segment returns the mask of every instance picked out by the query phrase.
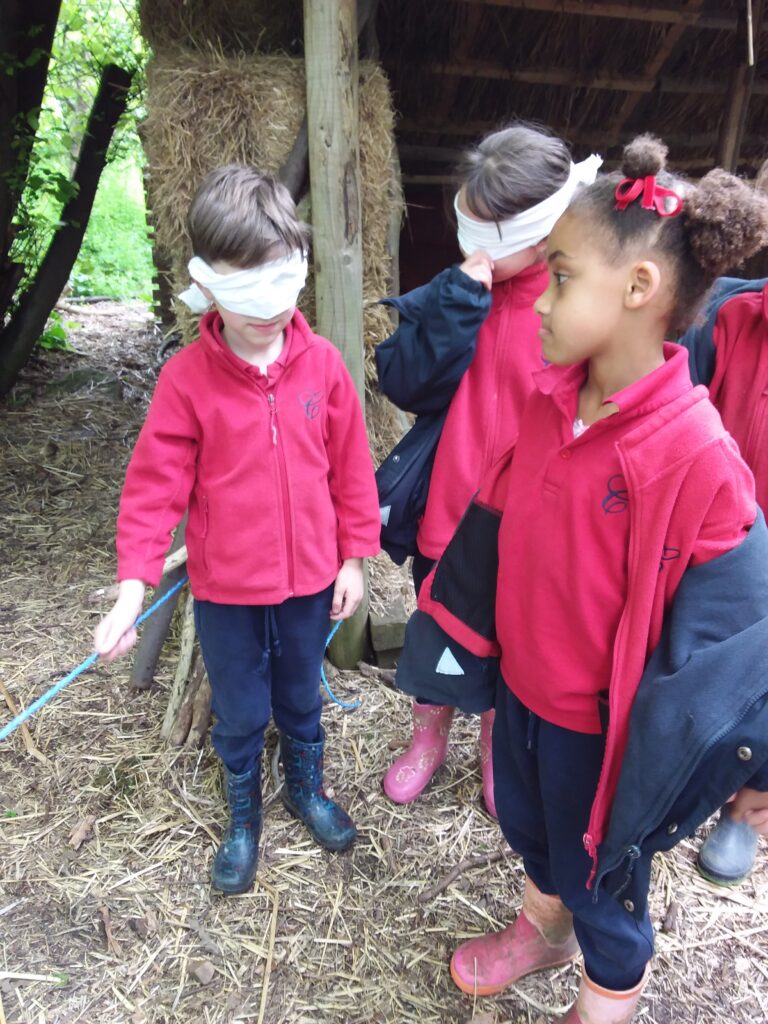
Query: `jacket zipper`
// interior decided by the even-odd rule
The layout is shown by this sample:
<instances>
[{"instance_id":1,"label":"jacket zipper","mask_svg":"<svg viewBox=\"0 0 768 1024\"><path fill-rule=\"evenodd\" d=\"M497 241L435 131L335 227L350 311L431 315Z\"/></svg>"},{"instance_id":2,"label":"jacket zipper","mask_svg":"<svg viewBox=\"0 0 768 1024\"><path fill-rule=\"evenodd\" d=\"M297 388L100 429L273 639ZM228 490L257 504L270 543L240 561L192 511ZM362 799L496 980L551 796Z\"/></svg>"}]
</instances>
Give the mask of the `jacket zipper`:
<instances>
[{"instance_id":1,"label":"jacket zipper","mask_svg":"<svg viewBox=\"0 0 768 1024\"><path fill-rule=\"evenodd\" d=\"M267 397L270 413L270 427L273 445L275 449L280 480L284 531L286 550L289 596L293 596L295 582L294 573L293 545L289 495L284 451L278 440L276 401L274 392L268 392Z\"/></svg>"},{"instance_id":2,"label":"jacket zipper","mask_svg":"<svg viewBox=\"0 0 768 1024\"><path fill-rule=\"evenodd\" d=\"M209 572L207 545L207 540L209 529L209 502L208 495L203 495L202 500L202 517L203 521L202 530L202 560L205 571Z\"/></svg>"}]
</instances>

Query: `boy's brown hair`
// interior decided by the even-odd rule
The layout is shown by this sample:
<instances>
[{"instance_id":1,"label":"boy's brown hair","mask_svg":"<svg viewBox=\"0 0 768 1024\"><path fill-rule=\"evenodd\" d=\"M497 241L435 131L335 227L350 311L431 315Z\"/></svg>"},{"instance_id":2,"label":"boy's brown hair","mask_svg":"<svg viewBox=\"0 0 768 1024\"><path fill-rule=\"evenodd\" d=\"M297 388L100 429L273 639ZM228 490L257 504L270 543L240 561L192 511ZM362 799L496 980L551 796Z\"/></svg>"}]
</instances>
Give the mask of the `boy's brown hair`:
<instances>
[{"instance_id":1,"label":"boy's brown hair","mask_svg":"<svg viewBox=\"0 0 768 1024\"><path fill-rule=\"evenodd\" d=\"M280 258L298 250L306 254L309 246L309 227L299 220L294 202L287 188L272 176L250 166L231 164L216 169L208 174L195 192L187 218L187 224L194 254L209 263L222 261L241 268L255 267L267 261Z\"/></svg>"}]
</instances>

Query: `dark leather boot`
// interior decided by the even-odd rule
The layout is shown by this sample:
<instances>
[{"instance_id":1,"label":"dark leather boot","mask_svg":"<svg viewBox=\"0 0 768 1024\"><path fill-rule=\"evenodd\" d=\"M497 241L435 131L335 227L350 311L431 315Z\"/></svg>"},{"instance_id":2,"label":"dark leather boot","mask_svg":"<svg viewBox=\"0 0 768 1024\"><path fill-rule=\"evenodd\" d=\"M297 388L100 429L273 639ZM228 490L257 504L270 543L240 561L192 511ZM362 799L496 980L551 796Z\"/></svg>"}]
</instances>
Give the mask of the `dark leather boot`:
<instances>
[{"instance_id":1,"label":"dark leather boot","mask_svg":"<svg viewBox=\"0 0 768 1024\"><path fill-rule=\"evenodd\" d=\"M230 811L230 820L214 860L212 871L212 885L225 894L239 894L251 889L256 875L262 818L261 774L261 758L251 771L237 776L224 767L226 796Z\"/></svg>"},{"instance_id":2,"label":"dark leather boot","mask_svg":"<svg viewBox=\"0 0 768 1024\"><path fill-rule=\"evenodd\" d=\"M302 821L319 844L329 850L338 851L348 848L354 841L357 835L355 826L344 810L327 796L323 789L323 755L325 735L321 726L319 742L305 743L280 733L281 753L285 776L285 782L281 794L283 804L290 813Z\"/></svg>"},{"instance_id":3,"label":"dark leather boot","mask_svg":"<svg viewBox=\"0 0 768 1024\"><path fill-rule=\"evenodd\" d=\"M699 851L696 864L699 871L707 880L720 885L736 885L749 875L754 864L758 846L757 832L745 821L733 821L727 803L722 809L718 823L702 845Z\"/></svg>"}]
</instances>

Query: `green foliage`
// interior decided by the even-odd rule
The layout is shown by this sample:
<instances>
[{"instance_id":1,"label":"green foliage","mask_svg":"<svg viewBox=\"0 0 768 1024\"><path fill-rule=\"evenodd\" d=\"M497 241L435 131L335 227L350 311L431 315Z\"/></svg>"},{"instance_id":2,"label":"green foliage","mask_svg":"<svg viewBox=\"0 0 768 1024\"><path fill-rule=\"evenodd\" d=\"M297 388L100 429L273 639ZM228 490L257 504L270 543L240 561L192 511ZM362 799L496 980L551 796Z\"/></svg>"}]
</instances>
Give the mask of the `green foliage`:
<instances>
[{"instance_id":1,"label":"green foliage","mask_svg":"<svg viewBox=\"0 0 768 1024\"><path fill-rule=\"evenodd\" d=\"M60 220L62 209L77 187L70 180L103 67L111 62L133 72L134 76L128 107L114 135L89 225L71 283L75 294L102 294L122 298L148 297L151 292L151 251L147 235L140 171L143 158L136 125L143 115L144 68L148 54L139 32L136 0L63 0L56 32L42 108L24 115L26 127L37 131L25 189L17 213L12 258L26 267L19 289L20 296L33 278Z\"/></svg>"},{"instance_id":2,"label":"green foliage","mask_svg":"<svg viewBox=\"0 0 768 1024\"><path fill-rule=\"evenodd\" d=\"M67 333L62 323L60 314L55 310L51 313L46 329L38 340L38 344L43 348L48 350L69 351L74 351L73 347L69 344Z\"/></svg>"},{"instance_id":3,"label":"green foliage","mask_svg":"<svg viewBox=\"0 0 768 1024\"><path fill-rule=\"evenodd\" d=\"M151 299L153 267L150 243L148 239L143 190L140 169L132 159L110 164L103 173L84 241L70 279L73 295L104 295L119 299L134 298Z\"/></svg>"}]
</instances>

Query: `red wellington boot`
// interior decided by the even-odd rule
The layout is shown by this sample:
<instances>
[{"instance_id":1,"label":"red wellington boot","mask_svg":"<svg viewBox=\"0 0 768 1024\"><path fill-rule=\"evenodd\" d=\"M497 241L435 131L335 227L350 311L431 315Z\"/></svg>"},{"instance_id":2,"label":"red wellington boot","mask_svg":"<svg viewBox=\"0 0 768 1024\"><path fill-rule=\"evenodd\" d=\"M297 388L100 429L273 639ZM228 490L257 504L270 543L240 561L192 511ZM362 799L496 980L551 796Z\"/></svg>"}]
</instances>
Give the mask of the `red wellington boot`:
<instances>
[{"instance_id":1,"label":"red wellington boot","mask_svg":"<svg viewBox=\"0 0 768 1024\"><path fill-rule=\"evenodd\" d=\"M450 967L452 977L456 985L464 992L471 995L491 995L496 994L530 973L569 962L579 954L579 948L572 926L572 916L559 898L541 893L530 878L526 878L526 884L521 912L513 923L502 931L485 935L464 943L454 952Z\"/></svg>"},{"instance_id":2,"label":"red wellington boot","mask_svg":"<svg viewBox=\"0 0 768 1024\"><path fill-rule=\"evenodd\" d=\"M594 982L583 972L577 1000L565 1015L557 1019L560 1024L630 1024L649 975L648 967L639 983L631 989L622 991L605 989Z\"/></svg>"}]
</instances>

